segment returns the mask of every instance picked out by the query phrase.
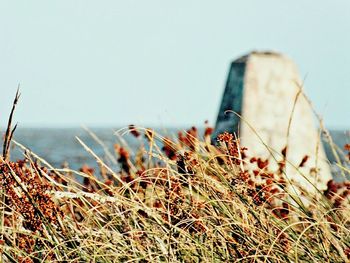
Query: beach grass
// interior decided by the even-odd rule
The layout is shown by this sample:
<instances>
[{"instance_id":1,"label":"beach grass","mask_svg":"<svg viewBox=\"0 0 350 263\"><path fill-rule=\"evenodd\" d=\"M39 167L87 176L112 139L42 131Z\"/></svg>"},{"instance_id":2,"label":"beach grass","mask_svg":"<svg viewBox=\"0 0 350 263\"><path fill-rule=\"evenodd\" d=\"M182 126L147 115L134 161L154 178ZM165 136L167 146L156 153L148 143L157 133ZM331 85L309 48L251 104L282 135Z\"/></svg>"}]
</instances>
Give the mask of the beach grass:
<instances>
[{"instance_id":1,"label":"beach grass","mask_svg":"<svg viewBox=\"0 0 350 263\"><path fill-rule=\"evenodd\" d=\"M184 132L180 132L176 138L163 137L153 130L132 125L116 133L120 139L125 133L139 140L139 149L135 152L122 140L114 146L114 152L109 152L106 146L106 157L97 156L91 148L78 138L77 140L87 152L95 158L99 167L98 171L85 165L78 171L54 167L19 143L12 140L11 116L5 137L3 154L0 159L1 193L1 216L0 251L3 262L350 262L350 182L329 182L325 191L305 189L284 177L285 151L281 152L281 161L278 171L270 170L269 162L260 158L246 158L246 152L250 150L243 148L233 134L225 133L219 135L214 146L211 136L213 129L207 126L203 135L194 127ZM25 156L24 160L10 161L11 144L22 149ZM342 174L349 175L349 170L343 163L339 163ZM111 168L107 163L116 163L120 169Z\"/></svg>"}]
</instances>

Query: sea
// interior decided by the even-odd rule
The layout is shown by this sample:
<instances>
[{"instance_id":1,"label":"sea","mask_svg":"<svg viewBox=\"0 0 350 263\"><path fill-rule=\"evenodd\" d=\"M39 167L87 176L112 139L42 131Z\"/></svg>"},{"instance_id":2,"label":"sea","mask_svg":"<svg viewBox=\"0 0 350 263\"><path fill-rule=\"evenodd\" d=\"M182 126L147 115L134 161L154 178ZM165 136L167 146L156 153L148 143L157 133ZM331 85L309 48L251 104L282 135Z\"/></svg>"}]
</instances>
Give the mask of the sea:
<instances>
[{"instance_id":1,"label":"sea","mask_svg":"<svg viewBox=\"0 0 350 263\"><path fill-rule=\"evenodd\" d=\"M118 128L83 128L19 128L15 131L14 140L21 144L34 153L44 159L54 167L59 168L65 166L76 170L80 168L85 164L96 169L98 168L95 158L79 143L78 138L86 144L92 151L106 162L106 164L117 169L115 161L111 160L110 156L114 156L114 145L118 144L128 148L134 155L143 139L136 138L129 133L127 128L122 129ZM350 130L331 130L330 133L333 141L340 149L344 149L344 145L350 142ZM154 130L161 135L175 138L178 131L185 129L163 128L155 128ZM24 154L22 149L13 143L11 149L11 160L24 159ZM330 148L329 144L325 142L324 146L327 156L331 163L335 164L335 159ZM335 175L337 171L336 165L332 165ZM199 134L203 134L204 129L198 129ZM160 139L156 144L161 145ZM342 179L335 176L337 181Z\"/></svg>"}]
</instances>

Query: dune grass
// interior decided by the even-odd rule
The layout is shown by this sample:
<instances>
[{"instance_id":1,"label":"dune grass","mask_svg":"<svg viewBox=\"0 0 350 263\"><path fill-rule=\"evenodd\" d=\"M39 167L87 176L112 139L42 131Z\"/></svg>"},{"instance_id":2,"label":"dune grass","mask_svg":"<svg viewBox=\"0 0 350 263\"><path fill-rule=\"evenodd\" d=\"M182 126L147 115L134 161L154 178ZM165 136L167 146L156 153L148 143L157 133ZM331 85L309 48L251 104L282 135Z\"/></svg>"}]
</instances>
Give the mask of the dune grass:
<instances>
[{"instance_id":1,"label":"dune grass","mask_svg":"<svg viewBox=\"0 0 350 263\"><path fill-rule=\"evenodd\" d=\"M104 147L108 160L119 165L120 169L113 169L108 166L106 160L96 155L84 142L77 138L78 142L93 156L100 167L99 172L85 165L78 172L67 168L54 168L42 158L31 152L13 139L11 143L23 149L25 160L10 161L9 154L13 130L9 124L5 137L3 154L0 159L1 193L1 227L0 250L3 262L349 262L350 254L350 182L336 183L330 180L327 191L308 191L286 179L284 174L285 150L282 149L280 166L277 171L270 170L268 161L257 158L246 158L246 150L232 134L224 133L218 136L218 145L214 146L211 142L212 129L208 126L202 136L194 127L172 139L163 137L151 129L139 128L132 125L117 134L130 133L140 141L140 148L132 155L125 142L114 145L114 152L108 152L108 147ZM343 173L349 175L349 171L345 165L338 164Z\"/></svg>"},{"instance_id":2,"label":"dune grass","mask_svg":"<svg viewBox=\"0 0 350 263\"><path fill-rule=\"evenodd\" d=\"M130 126L129 131L138 138L145 136L147 141L140 140L140 149L132 159L126 145L115 145L115 152L107 155L120 165L120 170L114 171L83 142L77 138L88 153L93 155L100 167L99 174L85 165L79 172L68 169L56 169L18 143L13 141L18 147L22 147L26 155L26 160L14 162L1 158L0 163L3 202L1 237L1 251L4 262L20 262L64 261L71 262L345 262L349 260L350 250L349 220L350 216L349 201L350 183L337 184L331 181L323 194L299 189L302 197L296 195L284 177L283 170L270 171L268 162L257 158L246 159L245 151L231 134L225 133L219 136L219 146L213 146L210 142L211 129L207 129L201 141L194 127L176 140L162 137L151 130ZM246 161L257 166L252 170L246 169ZM344 166L345 173L350 173Z\"/></svg>"}]
</instances>

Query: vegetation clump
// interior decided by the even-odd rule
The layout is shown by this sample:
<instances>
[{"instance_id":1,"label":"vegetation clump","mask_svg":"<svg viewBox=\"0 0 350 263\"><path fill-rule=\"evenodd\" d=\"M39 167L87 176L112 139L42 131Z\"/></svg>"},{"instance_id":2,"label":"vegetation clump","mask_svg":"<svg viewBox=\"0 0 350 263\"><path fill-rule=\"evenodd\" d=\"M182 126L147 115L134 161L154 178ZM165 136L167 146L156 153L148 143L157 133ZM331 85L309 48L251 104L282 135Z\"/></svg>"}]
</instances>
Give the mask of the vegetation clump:
<instances>
[{"instance_id":1,"label":"vegetation clump","mask_svg":"<svg viewBox=\"0 0 350 263\"><path fill-rule=\"evenodd\" d=\"M122 141L114 146L114 154L106 150L109 160L119 165L119 169L113 169L78 138L83 147L96 158L99 171L85 165L77 172L66 167L61 169L52 167L44 160L25 149L25 160L10 162L7 149L0 160L0 185L2 198L0 247L3 261L8 262L186 262L350 262L350 182L340 183L329 181L327 191L308 191L296 183L289 181L284 171L287 147L281 151L278 170L272 170L268 160L246 157L249 150L241 146L238 138L228 133L220 134L214 144L211 140L212 128L207 127L201 136L195 126L185 132L180 132L177 138L162 137L152 130L131 125L126 129L141 143L137 152L133 152ZM10 136L5 136L5 146L10 144ZM350 173L347 167L341 166L345 175ZM300 163L302 167L307 161L306 156ZM26 148L15 141L11 141L19 147Z\"/></svg>"}]
</instances>

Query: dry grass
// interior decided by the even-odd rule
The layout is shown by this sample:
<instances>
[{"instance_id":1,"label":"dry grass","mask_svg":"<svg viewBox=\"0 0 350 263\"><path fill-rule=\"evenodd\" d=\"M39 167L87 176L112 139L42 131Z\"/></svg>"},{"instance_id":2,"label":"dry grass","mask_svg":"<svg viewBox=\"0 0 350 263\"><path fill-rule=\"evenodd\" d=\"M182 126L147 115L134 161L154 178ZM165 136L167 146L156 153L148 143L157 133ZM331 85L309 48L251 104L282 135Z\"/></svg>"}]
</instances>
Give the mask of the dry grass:
<instances>
[{"instance_id":1,"label":"dry grass","mask_svg":"<svg viewBox=\"0 0 350 263\"><path fill-rule=\"evenodd\" d=\"M350 182L339 183L329 182L326 192L307 191L296 184L290 185L284 174L285 150L282 150L280 166L277 171L270 171L268 161L257 158L247 158L237 139L231 134L225 133L218 136L218 146L211 145L210 137L213 129L207 127L203 136L199 136L197 129L193 127L185 133L179 133L178 138L173 140L161 136L152 130L131 126L127 129L119 131L118 135L128 132L140 140L140 149L132 156L123 143L114 146L115 152L111 154L105 146L107 158L120 166L120 170L113 170L83 142L77 138L89 155L94 156L100 168L98 173L85 165L78 171L55 168L17 142L11 141L23 150L26 156L25 161L9 162L8 151L12 133L10 117L3 155L0 159L0 183L2 199L0 248L3 262L350 262L350 205L349 200ZM349 175L349 169L339 165L343 173Z\"/></svg>"},{"instance_id":2,"label":"dry grass","mask_svg":"<svg viewBox=\"0 0 350 263\"><path fill-rule=\"evenodd\" d=\"M164 138L149 129L137 129L133 126L128 129L139 138L146 135L147 141L140 140L140 150L132 159L125 147L115 144L115 153L109 153L109 158L120 164L120 171L114 171L87 146L79 140L88 153L93 155L100 166L100 173L97 177L94 170L86 166L79 171L64 169L55 169L37 156L27 151L26 161L11 162L1 158L0 169L4 205L1 247L3 261L22 262L62 261L73 262L274 262L347 262L350 254L350 236L349 183L337 184L330 182L327 192L312 195L295 185L303 195L298 196L284 178L283 167L278 171L270 171L268 162L260 159L247 159L237 140L230 133L219 136L220 146L210 145L210 130L207 130L203 140L198 139L197 130L193 128L175 140ZM256 164L253 170L246 169L246 162Z\"/></svg>"}]
</instances>

